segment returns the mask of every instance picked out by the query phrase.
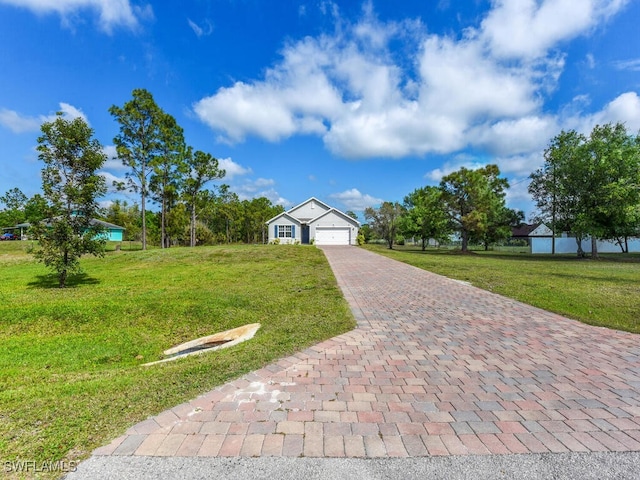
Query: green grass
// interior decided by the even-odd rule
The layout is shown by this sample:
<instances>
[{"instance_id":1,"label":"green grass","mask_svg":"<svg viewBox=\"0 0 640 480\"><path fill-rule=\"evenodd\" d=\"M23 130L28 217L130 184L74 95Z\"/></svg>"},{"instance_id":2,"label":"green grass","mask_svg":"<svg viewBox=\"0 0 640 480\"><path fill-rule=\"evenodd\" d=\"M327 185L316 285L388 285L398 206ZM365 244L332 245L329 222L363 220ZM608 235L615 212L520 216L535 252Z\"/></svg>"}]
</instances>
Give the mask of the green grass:
<instances>
[{"instance_id":1,"label":"green grass","mask_svg":"<svg viewBox=\"0 0 640 480\"><path fill-rule=\"evenodd\" d=\"M417 247L394 247L393 251L382 246L366 246L365 248L426 270L455 279L466 281L477 287L509 297L590 324L637 333L640 333L640 254L625 255L619 254L604 255L598 260L579 259L569 255L534 255L510 252L476 251L469 254L462 254L458 251L429 249L424 253Z\"/></svg>"},{"instance_id":2,"label":"green grass","mask_svg":"<svg viewBox=\"0 0 640 480\"><path fill-rule=\"evenodd\" d=\"M0 264L2 272L0 295L0 460L76 460L84 458L96 447L123 433L129 426L250 371L323 340L352 329L356 324L321 251L311 247L238 246L159 249L145 252L114 252L101 259L83 258L84 276L72 278L68 289L59 289L42 265L34 263L26 253L23 242L0 243ZM228 349L148 368L139 364L159 359L163 350L187 340L258 321L262 326L253 339Z\"/></svg>"}]
</instances>

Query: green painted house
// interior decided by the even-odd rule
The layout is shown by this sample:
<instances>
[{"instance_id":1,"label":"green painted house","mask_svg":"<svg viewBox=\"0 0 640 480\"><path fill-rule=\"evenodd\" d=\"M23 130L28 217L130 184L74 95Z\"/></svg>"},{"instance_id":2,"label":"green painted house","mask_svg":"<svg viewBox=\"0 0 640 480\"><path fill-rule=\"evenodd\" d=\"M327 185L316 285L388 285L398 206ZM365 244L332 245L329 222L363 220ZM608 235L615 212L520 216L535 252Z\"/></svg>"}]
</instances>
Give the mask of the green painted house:
<instances>
[{"instance_id":1,"label":"green painted house","mask_svg":"<svg viewBox=\"0 0 640 480\"><path fill-rule=\"evenodd\" d=\"M114 241L119 242L123 241L123 237L125 228L117 225L106 222L101 220L94 219L90 222L95 225L96 224L102 226L106 230L105 234L108 241Z\"/></svg>"},{"instance_id":2,"label":"green painted house","mask_svg":"<svg viewBox=\"0 0 640 480\"><path fill-rule=\"evenodd\" d=\"M91 222L94 225L101 225L105 230L104 235L107 241L121 242L123 239L125 228L111 223L96 219L92 219ZM11 231L18 235L20 239L27 239L27 231L31 225L28 223L24 223L11 227L7 227L2 230Z\"/></svg>"}]
</instances>

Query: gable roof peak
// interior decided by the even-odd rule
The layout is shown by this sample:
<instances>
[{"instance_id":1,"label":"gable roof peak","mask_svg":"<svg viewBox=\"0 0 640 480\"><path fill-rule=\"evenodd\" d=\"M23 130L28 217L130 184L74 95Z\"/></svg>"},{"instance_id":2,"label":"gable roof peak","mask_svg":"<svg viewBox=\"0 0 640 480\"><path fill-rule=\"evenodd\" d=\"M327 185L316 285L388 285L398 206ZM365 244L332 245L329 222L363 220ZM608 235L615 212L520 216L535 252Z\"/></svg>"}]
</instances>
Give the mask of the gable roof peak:
<instances>
[{"instance_id":1,"label":"gable roof peak","mask_svg":"<svg viewBox=\"0 0 640 480\"><path fill-rule=\"evenodd\" d=\"M327 215L333 212L352 222L354 222L359 228L361 224L360 224L359 220L355 219L338 209L333 207L328 210L312 220L313 221L315 221L326 215Z\"/></svg>"},{"instance_id":2,"label":"gable roof peak","mask_svg":"<svg viewBox=\"0 0 640 480\"><path fill-rule=\"evenodd\" d=\"M288 212L292 212L312 202L314 202L320 205L328 210L332 208L332 207L325 203L315 197L310 197L310 198L293 207L286 211Z\"/></svg>"}]
</instances>

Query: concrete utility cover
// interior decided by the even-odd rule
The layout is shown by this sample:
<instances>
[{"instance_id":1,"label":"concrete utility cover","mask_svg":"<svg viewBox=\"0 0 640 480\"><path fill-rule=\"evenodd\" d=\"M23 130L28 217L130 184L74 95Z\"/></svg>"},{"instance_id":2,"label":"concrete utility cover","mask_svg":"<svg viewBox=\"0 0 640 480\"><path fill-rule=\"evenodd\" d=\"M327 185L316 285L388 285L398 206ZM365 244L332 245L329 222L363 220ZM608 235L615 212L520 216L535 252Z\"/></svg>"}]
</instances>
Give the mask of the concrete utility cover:
<instances>
[{"instance_id":1,"label":"concrete utility cover","mask_svg":"<svg viewBox=\"0 0 640 480\"><path fill-rule=\"evenodd\" d=\"M196 355L221 349L230 347L252 338L260 327L261 323L255 323L246 325L189 341L164 351L163 353L167 358L157 361L144 364L142 366L148 366L171 361L188 356Z\"/></svg>"}]
</instances>

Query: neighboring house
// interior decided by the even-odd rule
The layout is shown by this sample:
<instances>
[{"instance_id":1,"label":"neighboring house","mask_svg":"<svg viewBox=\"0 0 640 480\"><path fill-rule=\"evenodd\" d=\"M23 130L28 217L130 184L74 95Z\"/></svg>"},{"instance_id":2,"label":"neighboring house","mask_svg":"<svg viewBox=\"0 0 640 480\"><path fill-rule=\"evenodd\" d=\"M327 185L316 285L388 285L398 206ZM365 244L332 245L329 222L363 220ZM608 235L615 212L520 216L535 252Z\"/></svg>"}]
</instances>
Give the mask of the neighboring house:
<instances>
[{"instance_id":1,"label":"neighboring house","mask_svg":"<svg viewBox=\"0 0 640 480\"><path fill-rule=\"evenodd\" d=\"M92 219L91 222L94 225L99 225L106 229L104 236L108 241L116 241L120 242L123 241L123 236L125 228L97 219ZM12 227L5 228L4 230L19 231L20 233L20 238L24 240L27 239L27 232L30 227L30 223L23 223Z\"/></svg>"},{"instance_id":2,"label":"neighboring house","mask_svg":"<svg viewBox=\"0 0 640 480\"><path fill-rule=\"evenodd\" d=\"M344 213L312 197L304 202L286 211L267 221L270 243L276 242L287 244L299 243L303 244L328 245L356 245L360 223Z\"/></svg>"},{"instance_id":3,"label":"neighboring house","mask_svg":"<svg viewBox=\"0 0 640 480\"><path fill-rule=\"evenodd\" d=\"M526 237L521 236L516 238L527 238L530 245L532 254L551 254L553 249L553 233L551 229L543 224L538 224L534 229L530 231ZM555 252L558 254L577 253L576 237L566 232L556 233L555 242ZM621 253L621 249L619 245L613 241L599 240L596 245L599 253ZM634 238L628 241L629 252L640 252L640 239ZM586 252L591 252L591 241L590 237L585 237L581 243L582 249Z\"/></svg>"},{"instance_id":4,"label":"neighboring house","mask_svg":"<svg viewBox=\"0 0 640 480\"><path fill-rule=\"evenodd\" d=\"M115 241L119 242L123 241L123 237L125 228L101 220L93 219L91 221L92 225L99 225L106 229L105 234L106 240L111 241Z\"/></svg>"},{"instance_id":5,"label":"neighboring house","mask_svg":"<svg viewBox=\"0 0 640 480\"><path fill-rule=\"evenodd\" d=\"M535 224L523 224L518 227L512 227L512 231L511 238L517 240L525 240L527 243L527 245L531 245L531 234L541 225L537 223Z\"/></svg>"}]
</instances>

